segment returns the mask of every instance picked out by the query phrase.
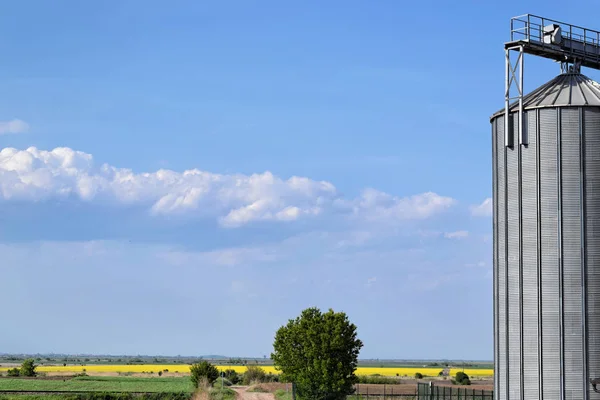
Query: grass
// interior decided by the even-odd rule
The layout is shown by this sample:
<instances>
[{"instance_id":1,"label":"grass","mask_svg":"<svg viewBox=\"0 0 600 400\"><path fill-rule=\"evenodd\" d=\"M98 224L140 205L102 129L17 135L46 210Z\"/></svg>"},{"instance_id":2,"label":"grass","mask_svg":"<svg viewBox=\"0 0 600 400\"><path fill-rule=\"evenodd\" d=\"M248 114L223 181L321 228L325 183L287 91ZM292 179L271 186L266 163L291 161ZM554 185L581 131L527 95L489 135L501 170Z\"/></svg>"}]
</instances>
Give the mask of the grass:
<instances>
[{"instance_id":1,"label":"grass","mask_svg":"<svg viewBox=\"0 0 600 400\"><path fill-rule=\"evenodd\" d=\"M12 394L8 395L0 395L0 400L64 400L65 398L64 396L58 395L27 395Z\"/></svg>"},{"instance_id":2,"label":"grass","mask_svg":"<svg viewBox=\"0 0 600 400\"><path fill-rule=\"evenodd\" d=\"M291 391L288 391L280 389L278 390L276 390L274 394L276 399L277 400L292 400L292 396Z\"/></svg>"},{"instance_id":3,"label":"grass","mask_svg":"<svg viewBox=\"0 0 600 400\"><path fill-rule=\"evenodd\" d=\"M265 393L268 393L269 391L269 390L259 385L256 385L247 390L247 392Z\"/></svg>"},{"instance_id":4,"label":"grass","mask_svg":"<svg viewBox=\"0 0 600 400\"><path fill-rule=\"evenodd\" d=\"M217 387L219 388L214 387L210 389L209 395L211 400L232 400L236 398L237 394L235 391L227 387L224 387L222 391L220 387Z\"/></svg>"},{"instance_id":5,"label":"grass","mask_svg":"<svg viewBox=\"0 0 600 400\"><path fill-rule=\"evenodd\" d=\"M40 395L20 394L0 395L0 400L84 400L189 400L191 395L192 394L159 393L147 394L135 396L130 393L109 393L95 392L93 393L72 394L66 395Z\"/></svg>"},{"instance_id":6,"label":"grass","mask_svg":"<svg viewBox=\"0 0 600 400\"><path fill-rule=\"evenodd\" d=\"M145 378L123 377L78 377L64 380L52 379L34 379L0 378L0 392L10 390L14 390L31 392L40 391L56 391L75 392L79 391L110 392L135 392L158 393L192 393L193 387L189 378L185 377Z\"/></svg>"}]
</instances>

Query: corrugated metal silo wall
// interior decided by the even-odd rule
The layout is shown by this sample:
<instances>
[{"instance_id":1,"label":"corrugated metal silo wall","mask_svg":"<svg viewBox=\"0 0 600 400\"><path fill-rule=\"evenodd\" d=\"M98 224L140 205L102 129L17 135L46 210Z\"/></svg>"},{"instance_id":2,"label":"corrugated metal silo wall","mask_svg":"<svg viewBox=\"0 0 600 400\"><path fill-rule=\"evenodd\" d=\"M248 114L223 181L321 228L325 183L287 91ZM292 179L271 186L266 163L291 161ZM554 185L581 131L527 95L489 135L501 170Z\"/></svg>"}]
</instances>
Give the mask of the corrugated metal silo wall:
<instances>
[{"instance_id":1,"label":"corrugated metal silo wall","mask_svg":"<svg viewBox=\"0 0 600 400\"><path fill-rule=\"evenodd\" d=\"M521 381L520 371L521 349L521 324L520 281L521 274L520 267L520 208L519 155L520 149L517 145L512 149L507 149L506 156L507 208L507 258L508 262L507 277L507 300L508 304L507 311L508 343L509 347L508 356L508 377L510 384L508 388L509 399L520 399ZM513 131L517 118L513 118Z\"/></svg>"},{"instance_id":2,"label":"corrugated metal silo wall","mask_svg":"<svg viewBox=\"0 0 600 400\"><path fill-rule=\"evenodd\" d=\"M560 125L560 175L562 227L562 281L564 341L564 380L565 400L583 399L583 347L582 324L582 299L581 222L580 146L580 108L561 108L559 113Z\"/></svg>"},{"instance_id":3,"label":"corrugated metal silo wall","mask_svg":"<svg viewBox=\"0 0 600 400\"><path fill-rule=\"evenodd\" d=\"M537 199L538 195L538 171L536 162L538 151L538 142L536 130L538 120L536 111L525 113L525 123L526 133L529 137L529 147L521 149L521 171L522 181L521 190L522 196L521 200L522 220L522 257L523 301L523 394L525 399L531 398L539 399L538 354L538 329L539 325L538 298L540 293L538 289L539 284L538 257L538 221L537 217L538 207Z\"/></svg>"},{"instance_id":4,"label":"corrugated metal silo wall","mask_svg":"<svg viewBox=\"0 0 600 400\"><path fill-rule=\"evenodd\" d=\"M589 374L590 378L600 377L600 110L588 108L583 111L583 123L584 129L583 140L585 144L583 153L585 182L584 187L585 204L583 210L584 214L585 250L585 275L587 279L585 283L586 288L587 318L587 349ZM591 392L590 399L600 399L600 394Z\"/></svg>"},{"instance_id":5,"label":"corrugated metal silo wall","mask_svg":"<svg viewBox=\"0 0 600 400\"><path fill-rule=\"evenodd\" d=\"M504 145L504 122L502 117L495 120L496 146L497 151L495 172L496 178L496 192L497 200L496 204L497 216L497 224L494 241L496 242L497 253L496 255L494 272L495 278L495 285L497 289L497 326L496 330L497 340L497 353L495 356L497 367L497 384L494 391L497 399L507 400L507 357L506 322L506 267L505 250L506 239L505 235L506 229L506 214L505 210L506 198L505 200L506 190L505 179L506 149Z\"/></svg>"},{"instance_id":6,"label":"corrugated metal silo wall","mask_svg":"<svg viewBox=\"0 0 600 400\"><path fill-rule=\"evenodd\" d=\"M600 377L600 110L593 108L564 107L526 111L524 116L529 145L520 147L515 133L513 148L504 147L504 116L492 120L493 143L494 257L494 307L495 399L502 399L600 399L600 394L589 392L588 378Z\"/></svg>"},{"instance_id":7,"label":"corrugated metal silo wall","mask_svg":"<svg viewBox=\"0 0 600 400\"><path fill-rule=\"evenodd\" d=\"M560 348L559 315L560 311L559 294L558 229L559 222L558 215L558 205L557 124L557 109L541 109L540 114L539 134L540 138L540 172L541 234L541 263L542 341L543 390L542 398L560 400Z\"/></svg>"}]
</instances>

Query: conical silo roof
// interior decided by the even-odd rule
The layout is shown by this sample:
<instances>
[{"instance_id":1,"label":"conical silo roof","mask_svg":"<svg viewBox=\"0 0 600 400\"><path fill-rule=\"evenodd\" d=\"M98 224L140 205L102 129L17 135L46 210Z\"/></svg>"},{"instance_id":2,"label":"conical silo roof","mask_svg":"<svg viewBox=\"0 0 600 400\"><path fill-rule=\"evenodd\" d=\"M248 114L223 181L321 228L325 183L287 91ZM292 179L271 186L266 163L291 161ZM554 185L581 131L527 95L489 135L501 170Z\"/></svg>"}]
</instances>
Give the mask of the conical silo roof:
<instances>
[{"instance_id":1,"label":"conical silo roof","mask_svg":"<svg viewBox=\"0 0 600 400\"><path fill-rule=\"evenodd\" d=\"M523 109L526 110L538 108L557 107L596 106L600 107L600 84L580 73L563 73L523 97ZM518 111L519 103L515 102L510 105L510 112ZM505 110L503 108L492 115L492 119L504 114Z\"/></svg>"}]
</instances>

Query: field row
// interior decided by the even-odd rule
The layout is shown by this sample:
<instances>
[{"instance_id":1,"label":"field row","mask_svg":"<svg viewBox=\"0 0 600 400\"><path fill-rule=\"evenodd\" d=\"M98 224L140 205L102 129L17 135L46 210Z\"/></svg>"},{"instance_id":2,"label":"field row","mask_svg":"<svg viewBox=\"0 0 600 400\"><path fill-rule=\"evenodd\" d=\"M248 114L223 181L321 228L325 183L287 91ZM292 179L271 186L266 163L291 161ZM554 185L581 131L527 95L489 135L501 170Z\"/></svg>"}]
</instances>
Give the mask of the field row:
<instances>
[{"instance_id":1,"label":"field row","mask_svg":"<svg viewBox=\"0 0 600 400\"><path fill-rule=\"evenodd\" d=\"M144 365L91 365L79 366L75 365L59 366L38 366L37 370L41 372L60 373L79 373L83 372L92 373L156 373L167 370L172 373L189 373L189 364L169 365L142 364ZM443 368L421 368L413 367L409 368L405 367L391 368L363 367L358 367L355 375L378 375L391 377L395 376L406 377L412 377L418 372L426 376L437 376ZM450 375L454 376L458 371L463 371L471 377L489 377L493 376L493 369L450 369ZM239 373L246 372L246 366L217 366L219 370L232 369ZM280 373L272 366L260 366L266 373ZM4 372L9 369L4 367L0 367L0 372Z\"/></svg>"},{"instance_id":2,"label":"field row","mask_svg":"<svg viewBox=\"0 0 600 400\"><path fill-rule=\"evenodd\" d=\"M112 377L81 377L79 378L62 380L50 379L16 379L6 378L0 379L0 392L7 391L25 391L29 392L46 391L50 391L113 392L132 392L173 393L184 392L188 393L194 391L190 378L134 378Z\"/></svg>"}]
</instances>

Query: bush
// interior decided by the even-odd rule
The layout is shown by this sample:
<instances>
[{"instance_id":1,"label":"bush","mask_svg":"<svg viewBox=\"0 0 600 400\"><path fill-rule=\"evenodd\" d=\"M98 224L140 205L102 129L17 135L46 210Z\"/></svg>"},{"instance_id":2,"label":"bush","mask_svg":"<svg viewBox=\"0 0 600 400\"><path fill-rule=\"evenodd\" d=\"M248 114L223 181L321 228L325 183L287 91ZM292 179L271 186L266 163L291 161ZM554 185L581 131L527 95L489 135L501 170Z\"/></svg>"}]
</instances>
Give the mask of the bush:
<instances>
[{"instance_id":1,"label":"bush","mask_svg":"<svg viewBox=\"0 0 600 400\"><path fill-rule=\"evenodd\" d=\"M222 391L219 387L219 389L213 389L209 391L209 399L212 400L235 400L237 395L237 393L231 389L229 388L225 388Z\"/></svg>"},{"instance_id":2,"label":"bush","mask_svg":"<svg viewBox=\"0 0 600 400\"><path fill-rule=\"evenodd\" d=\"M19 373L22 376L28 377L32 377L36 376L36 366L34 363L34 359L27 359L23 361Z\"/></svg>"},{"instance_id":3,"label":"bush","mask_svg":"<svg viewBox=\"0 0 600 400\"><path fill-rule=\"evenodd\" d=\"M216 379L213 385L215 387L216 387L220 388L221 386L222 385L226 387L232 386L232 382L226 378L223 377L223 378L220 377Z\"/></svg>"},{"instance_id":4,"label":"bush","mask_svg":"<svg viewBox=\"0 0 600 400\"><path fill-rule=\"evenodd\" d=\"M470 385L471 383L468 375L465 373L461 371L457 372L455 379L453 382L459 385Z\"/></svg>"},{"instance_id":5,"label":"bush","mask_svg":"<svg viewBox=\"0 0 600 400\"><path fill-rule=\"evenodd\" d=\"M190 370L191 378L193 385L197 388L201 384L209 386L219 377L219 372L217 368L213 365L206 361L202 361L202 362L194 364L190 366Z\"/></svg>"},{"instance_id":6,"label":"bush","mask_svg":"<svg viewBox=\"0 0 600 400\"><path fill-rule=\"evenodd\" d=\"M163 372L161 371L159 371L158 374L158 376L162 376Z\"/></svg>"},{"instance_id":7,"label":"bush","mask_svg":"<svg viewBox=\"0 0 600 400\"><path fill-rule=\"evenodd\" d=\"M247 366L247 371L244 373L243 380L244 385L249 385L255 383L261 383L266 381L266 372L262 368L258 366L254 366L250 365L251 366Z\"/></svg>"},{"instance_id":8,"label":"bush","mask_svg":"<svg viewBox=\"0 0 600 400\"><path fill-rule=\"evenodd\" d=\"M419 372L416 372L415 375L415 379L423 379L423 374Z\"/></svg>"},{"instance_id":9,"label":"bush","mask_svg":"<svg viewBox=\"0 0 600 400\"><path fill-rule=\"evenodd\" d=\"M230 381L235 385L241 382L242 381L242 377L235 370L231 369L225 369L227 370L223 371L223 376L229 380Z\"/></svg>"},{"instance_id":10,"label":"bush","mask_svg":"<svg viewBox=\"0 0 600 400\"><path fill-rule=\"evenodd\" d=\"M20 376L20 372L18 368L7 369L7 376L12 377L16 377Z\"/></svg>"}]
</instances>

